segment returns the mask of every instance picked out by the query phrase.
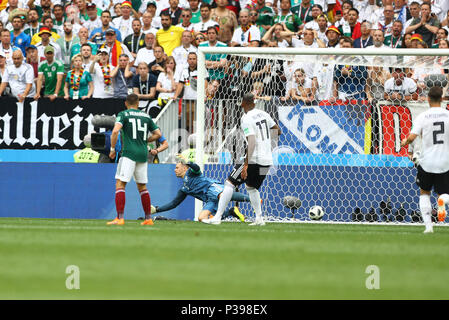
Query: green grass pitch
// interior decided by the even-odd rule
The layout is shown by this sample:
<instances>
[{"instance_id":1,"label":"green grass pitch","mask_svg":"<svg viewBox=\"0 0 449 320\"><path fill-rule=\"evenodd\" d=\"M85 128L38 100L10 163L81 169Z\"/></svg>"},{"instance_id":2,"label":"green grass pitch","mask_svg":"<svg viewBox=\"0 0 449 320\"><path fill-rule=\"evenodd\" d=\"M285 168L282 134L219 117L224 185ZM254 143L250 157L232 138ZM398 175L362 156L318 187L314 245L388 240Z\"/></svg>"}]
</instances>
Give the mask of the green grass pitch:
<instances>
[{"instance_id":1,"label":"green grass pitch","mask_svg":"<svg viewBox=\"0 0 449 320\"><path fill-rule=\"evenodd\" d=\"M271 223L263 227L251 227L244 223L227 223L217 226L185 221L157 221L154 226L140 226L140 222L128 220L125 226L106 226L104 220L23 219L13 218L0 218L0 299L296 299L449 299L449 228L437 226L434 234L423 234L423 226L336 225L324 224L289 224ZM79 267L80 288L69 290L66 286L67 278L72 275L65 270L70 264ZM378 267L379 289L366 289L367 278L374 275L365 271L370 264Z\"/></svg>"}]
</instances>

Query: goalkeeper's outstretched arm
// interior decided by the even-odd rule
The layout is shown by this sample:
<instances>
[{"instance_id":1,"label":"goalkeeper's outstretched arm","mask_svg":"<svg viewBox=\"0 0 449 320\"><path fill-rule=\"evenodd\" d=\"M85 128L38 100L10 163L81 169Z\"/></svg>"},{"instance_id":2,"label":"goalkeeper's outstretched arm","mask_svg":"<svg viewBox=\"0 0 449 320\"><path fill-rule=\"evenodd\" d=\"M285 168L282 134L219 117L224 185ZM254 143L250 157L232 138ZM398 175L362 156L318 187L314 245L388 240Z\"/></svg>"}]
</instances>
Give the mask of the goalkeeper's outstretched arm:
<instances>
[{"instance_id":1,"label":"goalkeeper's outstretched arm","mask_svg":"<svg viewBox=\"0 0 449 320\"><path fill-rule=\"evenodd\" d=\"M157 213L161 212L168 211L175 208L181 203L183 202L187 195L183 192L180 189L177 194L173 200L166 204L161 206L152 207L152 213Z\"/></svg>"}]
</instances>

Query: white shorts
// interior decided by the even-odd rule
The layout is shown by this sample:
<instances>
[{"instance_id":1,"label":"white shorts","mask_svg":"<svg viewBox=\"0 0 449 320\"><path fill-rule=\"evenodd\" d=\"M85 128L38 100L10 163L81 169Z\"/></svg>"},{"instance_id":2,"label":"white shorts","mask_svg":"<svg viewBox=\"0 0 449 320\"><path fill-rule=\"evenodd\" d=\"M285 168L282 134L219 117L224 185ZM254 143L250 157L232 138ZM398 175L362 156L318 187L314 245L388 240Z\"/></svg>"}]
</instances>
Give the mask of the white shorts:
<instances>
[{"instance_id":1,"label":"white shorts","mask_svg":"<svg viewBox=\"0 0 449 320\"><path fill-rule=\"evenodd\" d=\"M148 163L146 162L140 163L142 162L136 162L126 157L121 157L119 160L115 177L117 179L124 182L130 182L133 177L136 183L146 184L148 181L147 170L148 172Z\"/></svg>"}]
</instances>

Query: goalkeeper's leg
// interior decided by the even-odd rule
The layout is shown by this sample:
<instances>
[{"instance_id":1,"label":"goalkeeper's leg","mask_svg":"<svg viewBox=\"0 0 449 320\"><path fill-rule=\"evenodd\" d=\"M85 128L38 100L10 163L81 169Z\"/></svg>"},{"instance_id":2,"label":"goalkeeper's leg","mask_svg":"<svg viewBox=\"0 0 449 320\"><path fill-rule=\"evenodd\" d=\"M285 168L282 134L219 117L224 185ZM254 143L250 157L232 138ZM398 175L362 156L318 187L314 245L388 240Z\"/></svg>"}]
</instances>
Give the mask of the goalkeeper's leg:
<instances>
[{"instance_id":1,"label":"goalkeeper's leg","mask_svg":"<svg viewBox=\"0 0 449 320\"><path fill-rule=\"evenodd\" d=\"M438 199L438 220L439 222L443 222L445 219L447 214L446 209L446 204L448 204L449 202L449 194L448 194L444 193L446 194L441 194Z\"/></svg>"}]
</instances>

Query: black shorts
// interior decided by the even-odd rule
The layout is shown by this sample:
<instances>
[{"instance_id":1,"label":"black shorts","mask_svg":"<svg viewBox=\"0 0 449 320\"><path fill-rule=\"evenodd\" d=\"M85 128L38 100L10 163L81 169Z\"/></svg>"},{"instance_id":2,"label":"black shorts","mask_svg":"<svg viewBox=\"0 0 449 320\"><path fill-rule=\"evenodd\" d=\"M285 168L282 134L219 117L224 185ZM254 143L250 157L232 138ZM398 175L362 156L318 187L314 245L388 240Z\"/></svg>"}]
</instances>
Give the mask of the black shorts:
<instances>
[{"instance_id":1,"label":"black shorts","mask_svg":"<svg viewBox=\"0 0 449 320\"><path fill-rule=\"evenodd\" d=\"M418 166L417 171L417 175L416 182L418 186L422 189L426 191L431 191L433 186L435 192L440 195L445 193L449 193L449 171L442 173L430 173L423 170L421 166Z\"/></svg>"},{"instance_id":2,"label":"black shorts","mask_svg":"<svg viewBox=\"0 0 449 320\"><path fill-rule=\"evenodd\" d=\"M256 164L249 164L247 171L247 179L244 181L241 177L241 172L243 168L243 164L237 164L227 179L235 186L239 186L243 183L247 183L247 186L255 188L255 189L259 189L269 171L270 166L264 166Z\"/></svg>"}]
</instances>

